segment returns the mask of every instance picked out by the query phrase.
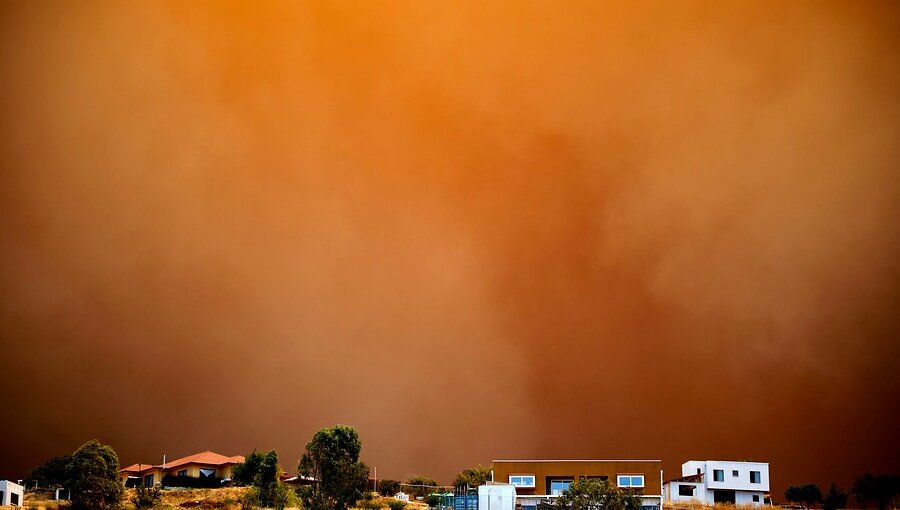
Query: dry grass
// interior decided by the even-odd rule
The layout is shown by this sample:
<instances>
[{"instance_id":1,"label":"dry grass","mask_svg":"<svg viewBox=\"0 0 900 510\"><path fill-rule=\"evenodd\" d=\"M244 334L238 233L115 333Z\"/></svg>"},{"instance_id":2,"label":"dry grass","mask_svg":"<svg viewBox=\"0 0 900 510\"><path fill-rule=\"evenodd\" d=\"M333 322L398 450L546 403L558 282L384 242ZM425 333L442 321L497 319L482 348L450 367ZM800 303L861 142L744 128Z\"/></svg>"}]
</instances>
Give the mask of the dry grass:
<instances>
[{"instance_id":1,"label":"dry grass","mask_svg":"<svg viewBox=\"0 0 900 510\"><path fill-rule=\"evenodd\" d=\"M170 510L186 508L192 508L200 510L239 510L241 499L248 489L244 487L224 487L226 488L205 489L165 490L161 492L161 501L157 508L161 510ZM136 491L130 489L126 491L125 509L130 510L134 509L133 501Z\"/></svg>"},{"instance_id":2,"label":"dry grass","mask_svg":"<svg viewBox=\"0 0 900 510\"><path fill-rule=\"evenodd\" d=\"M162 490L160 503L156 508L160 510L181 510L185 509L208 510L240 510L242 498L249 488L241 487L225 487L227 488L208 489ZM26 508L38 510L53 510L66 509L66 505L47 498L51 495L40 493L26 493L24 502ZM129 488L125 494L125 498L123 506L124 510L134 510L135 491ZM407 504L406 510L427 510L427 505L422 502L412 501ZM394 498L380 497L374 500L383 509L388 508L388 502ZM288 510L300 510L296 506Z\"/></svg>"},{"instance_id":3,"label":"dry grass","mask_svg":"<svg viewBox=\"0 0 900 510\"><path fill-rule=\"evenodd\" d=\"M701 503L695 500L674 502L666 502L663 506L663 510L752 510L758 510L761 506L751 505L738 505L726 503L718 503L711 505ZM777 506L764 506L761 508L769 508L782 510Z\"/></svg>"}]
</instances>

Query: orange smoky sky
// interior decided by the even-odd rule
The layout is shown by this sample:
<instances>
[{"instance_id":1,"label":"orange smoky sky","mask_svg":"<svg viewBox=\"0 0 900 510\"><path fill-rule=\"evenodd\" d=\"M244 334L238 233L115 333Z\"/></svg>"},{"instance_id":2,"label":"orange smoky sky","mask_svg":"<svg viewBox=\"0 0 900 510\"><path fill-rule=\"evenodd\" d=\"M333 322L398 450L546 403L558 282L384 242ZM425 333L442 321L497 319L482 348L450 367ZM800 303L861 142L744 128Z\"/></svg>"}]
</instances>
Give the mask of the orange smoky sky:
<instances>
[{"instance_id":1,"label":"orange smoky sky","mask_svg":"<svg viewBox=\"0 0 900 510\"><path fill-rule=\"evenodd\" d=\"M95 437L117 449L123 463L152 462L209 449L230 455L274 447L290 472L314 430L340 422L359 428L365 460L390 479L422 473L446 482L461 468L499 458L661 458L669 478L686 459L749 459L770 461L776 500L787 483L849 481L860 471L900 471L900 377L900 166L900 11L894 2L20 2L1 4L0 57L0 336L3 356L0 477L21 478L29 468Z\"/></svg>"}]
</instances>

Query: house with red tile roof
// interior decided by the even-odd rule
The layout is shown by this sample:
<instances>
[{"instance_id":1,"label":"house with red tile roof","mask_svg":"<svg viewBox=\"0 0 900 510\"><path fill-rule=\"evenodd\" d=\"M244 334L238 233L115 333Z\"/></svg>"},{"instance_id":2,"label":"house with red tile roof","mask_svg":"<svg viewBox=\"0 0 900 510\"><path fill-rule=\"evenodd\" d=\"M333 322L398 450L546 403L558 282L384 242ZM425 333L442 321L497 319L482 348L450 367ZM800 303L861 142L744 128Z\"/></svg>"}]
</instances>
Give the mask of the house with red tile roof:
<instances>
[{"instance_id":1,"label":"house with red tile roof","mask_svg":"<svg viewBox=\"0 0 900 510\"><path fill-rule=\"evenodd\" d=\"M129 465L119 471L120 479L124 485L137 485L152 486L162 484L164 476L187 477L199 479L231 479L233 474L233 465L244 462L244 456L226 456L210 451L206 451L184 457L157 465L141 463Z\"/></svg>"}]
</instances>

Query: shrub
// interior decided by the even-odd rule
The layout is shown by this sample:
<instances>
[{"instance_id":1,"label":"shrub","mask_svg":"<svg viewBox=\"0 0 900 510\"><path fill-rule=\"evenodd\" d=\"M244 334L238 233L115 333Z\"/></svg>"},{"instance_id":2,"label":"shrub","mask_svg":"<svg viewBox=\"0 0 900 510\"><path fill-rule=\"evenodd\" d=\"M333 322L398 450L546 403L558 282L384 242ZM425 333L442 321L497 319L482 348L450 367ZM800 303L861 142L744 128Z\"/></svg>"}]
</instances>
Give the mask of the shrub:
<instances>
[{"instance_id":1,"label":"shrub","mask_svg":"<svg viewBox=\"0 0 900 510\"><path fill-rule=\"evenodd\" d=\"M388 507L392 510L404 510L408 504L403 501L395 499L388 500Z\"/></svg>"},{"instance_id":2,"label":"shrub","mask_svg":"<svg viewBox=\"0 0 900 510\"><path fill-rule=\"evenodd\" d=\"M378 501L371 497L371 493L366 493L362 499L357 502L356 508L360 509L369 510L379 510L382 506ZM370 497L365 497L367 494Z\"/></svg>"},{"instance_id":3,"label":"shrub","mask_svg":"<svg viewBox=\"0 0 900 510\"><path fill-rule=\"evenodd\" d=\"M138 486L135 490L134 506L138 510L152 509L161 501L161 490L157 487L152 487Z\"/></svg>"},{"instance_id":4,"label":"shrub","mask_svg":"<svg viewBox=\"0 0 900 510\"><path fill-rule=\"evenodd\" d=\"M400 482L395 480L384 479L378 481L378 491L380 495L387 496L392 496L396 494L400 491Z\"/></svg>"},{"instance_id":5,"label":"shrub","mask_svg":"<svg viewBox=\"0 0 900 510\"><path fill-rule=\"evenodd\" d=\"M241 510L253 510L257 508L259 504L258 492L256 488L251 488L247 490L241 498Z\"/></svg>"}]
</instances>

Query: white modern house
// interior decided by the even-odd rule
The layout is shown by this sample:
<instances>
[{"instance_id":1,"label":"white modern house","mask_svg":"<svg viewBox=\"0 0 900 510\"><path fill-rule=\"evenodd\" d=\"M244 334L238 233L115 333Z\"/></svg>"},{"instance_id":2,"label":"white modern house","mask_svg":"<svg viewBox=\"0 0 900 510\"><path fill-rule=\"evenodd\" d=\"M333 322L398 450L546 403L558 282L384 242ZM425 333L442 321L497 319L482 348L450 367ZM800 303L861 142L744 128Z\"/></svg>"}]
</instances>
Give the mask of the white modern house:
<instances>
[{"instance_id":1,"label":"white modern house","mask_svg":"<svg viewBox=\"0 0 900 510\"><path fill-rule=\"evenodd\" d=\"M769 491L769 472L768 463L757 462L723 461L707 460L709 461L687 461L682 466L682 476L666 482L663 491L667 502L687 502L692 500L704 504L729 503L740 505L765 505L765 496Z\"/></svg>"},{"instance_id":2,"label":"white modern house","mask_svg":"<svg viewBox=\"0 0 900 510\"><path fill-rule=\"evenodd\" d=\"M5 480L0 482L0 506L24 506L24 486Z\"/></svg>"}]
</instances>

